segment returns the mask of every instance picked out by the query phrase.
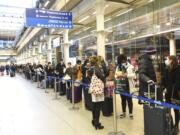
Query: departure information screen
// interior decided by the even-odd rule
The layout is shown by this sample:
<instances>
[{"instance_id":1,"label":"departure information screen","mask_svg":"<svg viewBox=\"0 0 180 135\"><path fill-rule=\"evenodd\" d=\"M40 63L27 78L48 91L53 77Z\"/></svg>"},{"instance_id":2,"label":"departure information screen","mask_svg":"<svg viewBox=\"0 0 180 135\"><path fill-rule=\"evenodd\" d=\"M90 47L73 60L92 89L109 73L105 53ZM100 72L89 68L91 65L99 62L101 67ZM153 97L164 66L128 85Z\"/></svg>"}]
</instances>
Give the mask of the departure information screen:
<instances>
[{"instance_id":1,"label":"departure information screen","mask_svg":"<svg viewBox=\"0 0 180 135\"><path fill-rule=\"evenodd\" d=\"M34 27L51 28L58 28L67 29L71 29L73 28L72 17L72 12L63 12L50 10L38 9L31 8L27 8L26 11L26 27Z\"/></svg>"}]
</instances>

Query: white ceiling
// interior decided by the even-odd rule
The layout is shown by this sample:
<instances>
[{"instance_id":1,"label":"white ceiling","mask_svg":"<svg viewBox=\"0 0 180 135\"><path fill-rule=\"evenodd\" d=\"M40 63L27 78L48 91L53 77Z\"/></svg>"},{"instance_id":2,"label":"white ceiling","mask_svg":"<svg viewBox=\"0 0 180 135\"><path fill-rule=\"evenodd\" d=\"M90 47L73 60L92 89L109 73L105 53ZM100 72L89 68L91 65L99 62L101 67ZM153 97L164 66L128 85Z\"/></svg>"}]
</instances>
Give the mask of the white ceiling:
<instances>
[{"instance_id":1,"label":"white ceiling","mask_svg":"<svg viewBox=\"0 0 180 135\"><path fill-rule=\"evenodd\" d=\"M22 0L0 0L0 39L7 39L11 38L11 39L15 38L16 35L21 31L24 26L24 20L25 8L29 8L34 6L36 1L37 0L26 0L26 2L22 2Z\"/></svg>"}]
</instances>

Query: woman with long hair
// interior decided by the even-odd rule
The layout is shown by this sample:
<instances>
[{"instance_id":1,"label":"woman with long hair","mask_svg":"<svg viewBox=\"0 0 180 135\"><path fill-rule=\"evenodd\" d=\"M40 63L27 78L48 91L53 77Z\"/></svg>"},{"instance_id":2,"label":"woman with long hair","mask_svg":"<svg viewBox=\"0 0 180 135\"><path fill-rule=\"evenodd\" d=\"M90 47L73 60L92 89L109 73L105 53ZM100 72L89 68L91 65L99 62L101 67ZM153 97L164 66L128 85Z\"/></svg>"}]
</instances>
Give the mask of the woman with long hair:
<instances>
[{"instance_id":1,"label":"woman with long hair","mask_svg":"<svg viewBox=\"0 0 180 135\"><path fill-rule=\"evenodd\" d=\"M176 101L180 101L180 65L179 67L178 62L175 56L170 56L165 62L165 63L167 67L165 78L165 82L164 85L167 90L166 97L166 101L170 103L178 104L178 105L180 104ZM174 126L175 132L178 132L179 128L180 115L179 110L174 109L175 117L175 124Z\"/></svg>"}]
</instances>

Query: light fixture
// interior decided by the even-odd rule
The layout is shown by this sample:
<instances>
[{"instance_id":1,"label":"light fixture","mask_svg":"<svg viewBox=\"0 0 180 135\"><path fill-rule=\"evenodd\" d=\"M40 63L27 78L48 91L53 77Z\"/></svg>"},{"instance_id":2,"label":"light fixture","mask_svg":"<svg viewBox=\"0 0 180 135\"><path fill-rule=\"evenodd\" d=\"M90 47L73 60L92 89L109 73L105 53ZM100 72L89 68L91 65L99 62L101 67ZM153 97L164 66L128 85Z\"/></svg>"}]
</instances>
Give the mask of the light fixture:
<instances>
[{"instance_id":1,"label":"light fixture","mask_svg":"<svg viewBox=\"0 0 180 135\"><path fill-rule=\"evenodd\" d=\"M171 25L171 22L167 22L166 25L169 26Z\"/></svg>"},{"instance_id":2,"label":"light fixture","mask_svg":"<svg viewBox=\"0 0 180 135\"><path fill-rule=\"evenodd\" d=\"M110 21L112 19L110 18L109 18L104 21L105 22Z\"/></svg>"},{"instance_id":3,"label":"light fixture","mask_svg":"<svg viewBox=\"0 0 180 135\"><path fill-rule=\"evenodd\" d=\"M80 23L88 19L90 16L87 16L78 21L78 23Z\"/></svg>"},{"instance_id":4,"label":"light fixture","mask_svg":"<svg viewBox=\"0 0 180 135\"><path fill-rule=\"evenodd\" d=\"M47 1L46 2L44 6L45 7L51 2L49 0Z\"/></svg>"},{"instance_id":5,"label":"light fixture","mask_svg":"<svg viewBox=\"0 0 180 135\"><path fill-rule=\"evenodd\" d=\"M129 9L126 11L116 15L116 16L120 16L133 10L131 7L130 9Z\"/></svg>"},{"instance_id":6,"label":"light fixture","mask_svg":"<svg viewBox=\"0 0 180 135\"><path fill-rule=\"evenodd\" d=\"M131 34L134 35L137 33L134 31L132 31Z\"/></svg>"},{"instance_id":7,"label":"light fixture","mask_svg":"<svg viewBox=\"0 0 180 135\"><path fill-rule=\"evenodd\" d=\"M105 8L109 7L108 3L105 7Z\"/></svg>"},{"instance_id":8,"label":"light fixture","mask_svg":"<svg viewBox=\"0 0 180 135\"><path fill-rule=\"evenodd\" d=\"M159 29L160 27L160 25L156 25L156 28Z\"/></svg>"},{"instance_id":9,"label":"light fixture","mask_svg":"<svg viewBox=\"0 0 180 135\"><path fill-rule=\"evenodd\" d=\"M91 14L95 15L96 13L96 11Z\"/></svg>"},{"instance_id":10,"label":"light fixture","mask_svg":"<svg viewBox=\"0 0 180 135\"><path fill-rule=\"evenodd\" d=\"M150 3L154 1L155 0L149 0L148 3Z\"/></svg>"}]
</instances>

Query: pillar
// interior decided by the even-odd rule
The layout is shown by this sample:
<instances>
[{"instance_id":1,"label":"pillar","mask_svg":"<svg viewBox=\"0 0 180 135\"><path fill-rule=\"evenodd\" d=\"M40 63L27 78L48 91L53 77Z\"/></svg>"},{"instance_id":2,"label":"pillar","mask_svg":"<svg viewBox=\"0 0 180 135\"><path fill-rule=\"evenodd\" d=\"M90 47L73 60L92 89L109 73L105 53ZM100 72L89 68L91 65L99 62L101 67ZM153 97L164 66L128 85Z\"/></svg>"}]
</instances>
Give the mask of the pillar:
<instances>
[{"instance_id":1,"label":"pillar","mask_svg":"<svg viewBox=\"0 0 180 135\"><path fill-rule=\"evenodd\" d=\"M124 54L124 48L119 48L119 52L120 54Z\"/></svg>"},{"instance_id":2,"label":"pillar","mask_svg":"<svg viewBox=\"0 0 180 135\"><path fill-rule=\"evenodd\" d=\"M174 38L170 38L169 41L169 45L170 55L172 55L176 56L176 40Z\"/></svg>"},{"instance_id":3,"label":"pillar","mask_svg":"<svg viewBox=\"0 0 180 135\"><path fill-rule=\"evenodd\" d=\"M64 30L63 33L63 37L64 41L63 46L63 54L65 66L69 61L69 35L68 34L69 30Z\"/></svg>"},{"instance_id":4,"label":"pillar","mask_svg":"<svg viewBox=\"0 0 180 135\"><path fill-rule=\"evenodd\" d=\"M79 51L78 49L79 53L79 57L82 58L83 54L83 45L80 39L79 41Z\"/></svg>"},{"instance_id":5,"label":"pillar","mask_svg":"<svg viewBox=\"0 0 180 135\"><path fill-rule=\"evenodd\" d=\"M38 48L38 63L41 64L43 63L41 63L42 59L42 44L44 43L40 42Z\"/></svg>"},{"instance_id":6,"label":"pillar","mask_svg":"<svg viewBox=\"0 0 180 135\"><path fill-rule=\"evenodd\" d=\"M51 62L52 64L52 37L49 37L49 38L47 42L47 62Z\"/></svg>"},{"instance_id":7,"label":"pillar","mask_svg":"<svg viewBox=\"0 0 180 135\"><path fill-rule=\"evenodd\" d=\"M105 38L104 23L104 19L105 3L106 3L105 0L95 0L96 17L97 35L97 53L98 55L103 57L105 60Z\"/></svg>"}]
</instances>

